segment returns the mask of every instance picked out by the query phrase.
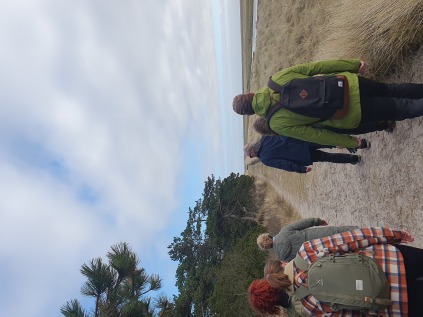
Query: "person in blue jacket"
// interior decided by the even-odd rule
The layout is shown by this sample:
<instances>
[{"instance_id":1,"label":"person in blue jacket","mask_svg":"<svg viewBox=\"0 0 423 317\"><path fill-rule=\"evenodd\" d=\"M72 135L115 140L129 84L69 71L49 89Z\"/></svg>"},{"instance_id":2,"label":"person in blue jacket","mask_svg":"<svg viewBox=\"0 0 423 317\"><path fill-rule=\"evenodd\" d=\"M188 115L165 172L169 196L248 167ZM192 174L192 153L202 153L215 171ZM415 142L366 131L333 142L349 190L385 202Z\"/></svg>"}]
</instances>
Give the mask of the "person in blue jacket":
<instances>
[{"instance_id":1,"label":"person in blue jacket","mask_svg":"<svg viewBox=\"0 0 423 317\"><path fill-rule=\"evenodd\" d=\"M306 173L311 171L311 165L315 162L345 163L356 164L361 161L361 156L353 154L335 153L331 153L319 150L321 148L332 148L332 146L327 146L306 142L301 140L279 135L263 135L259 141L255 143L245 145L244 150L245 155L251 158L255 157L259 158L264 165L284 170L289 172Z\"/></svg>"}]
</instances>

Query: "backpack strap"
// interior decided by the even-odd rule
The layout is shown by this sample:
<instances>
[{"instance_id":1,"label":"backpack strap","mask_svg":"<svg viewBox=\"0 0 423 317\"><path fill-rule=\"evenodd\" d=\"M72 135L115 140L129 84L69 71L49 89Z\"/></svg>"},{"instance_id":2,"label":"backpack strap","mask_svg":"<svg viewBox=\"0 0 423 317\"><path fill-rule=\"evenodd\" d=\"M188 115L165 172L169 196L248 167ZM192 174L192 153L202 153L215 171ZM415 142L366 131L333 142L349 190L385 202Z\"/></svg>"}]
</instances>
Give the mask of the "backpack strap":
<instances>
[{"instance_id":1,"label":"backpack strap","mask_svg":"<svg viewBox=\"0 0 423 317\"><path fill-rule=\"evenodd\" d=\"M281 103L279 102L277 102L277 103L271 106L268 110L266 114L266 120L269 126L270 126L269 123L271 118L274 114L276 112L283 107ZM282 95L283 86L273 81L271 77L269 77L268 86L271 89L276 93L280 95Z\"/></svg>"},{"instance_id":2,"label":"backpack strap","mask_svg":"<svg viewBox=\"0 0 423 317\"><path fill-rule=\"evenodd\" d=\"M279 84L274 81L273 81L271 77L269 77L269 80L267 85L269 85L267 86L276 92L276 93L281 94L282 90L283 90L283 86Z\"/></svg>"},{"instance_id":3,"label":"backpack strap","mask_svg":"<svg viewBox=\"0 0 423 317\"><path fill-rule=\"evenodd\" d=\"M294 278L293 266L294 260L290 260L285 267L284 272L288 277L292 284L286 289L286 292L289 296L289 306L290 307L286 308L286 312L289 317L307 317L311 316L304 308L299 298L295 296L293 288Z\"/></svg>"},{"instance_id":4,"label":"backpack strap","mask_svg":"<svg viewBox=\"0 0 423 317\"><path fill-rule=\"evenodd\" d=\"M311 294L310 290L307 287L301 286L295 290L294 294L298 299L302 299L306 297Z\"/></svg>"},{"instance_id":5,"label":"backpack strap","mask_svg":"<svg viewBox=\"0 0 423 317\"><path fill-rule=\"evenodd\" d=\"M297 253L295 258L294 259L295 266L299 268L301 271L306 272L307 272L309 268L309 264ZM294 294L297 298L301 299L311 294L310 290L307 287L301 286L295 290Z\"/></svg>"},{"instance_id":6,"label":"backpack strap","mask_svg":"<svg viewBox=\"0 0 423 317\"><path fill-rule=\"evenodd\" d=\"M278 103L275 104L271 106L268 110L266 114L266 120L268 125L270 126L269 123L271 118L278 110L282 108L282 104L278 102Z\"/></svg>"},{"instance_id":7,"label":"backpack strap","mask_svg":"<svg viewBox=\"0 0 423 317\"><path fill-rule=\"evenodd\" d=\"M379 298L375 298L365 297L364 301L371 303L375 303L380 305L389 306L393 305L394 302L390 299Z\"/></svg>"},{"instance_id":8,"label":"backpack strap","mask_svg":"<svg viewBox=\"0 0 423 317\"><path fill-rule=\"evenodd\" d=\"M309 264L297 253L294 259L294 262L296 266L297 267L304 272L308 271L309 267Z\"/></svg>"}]
</instances>

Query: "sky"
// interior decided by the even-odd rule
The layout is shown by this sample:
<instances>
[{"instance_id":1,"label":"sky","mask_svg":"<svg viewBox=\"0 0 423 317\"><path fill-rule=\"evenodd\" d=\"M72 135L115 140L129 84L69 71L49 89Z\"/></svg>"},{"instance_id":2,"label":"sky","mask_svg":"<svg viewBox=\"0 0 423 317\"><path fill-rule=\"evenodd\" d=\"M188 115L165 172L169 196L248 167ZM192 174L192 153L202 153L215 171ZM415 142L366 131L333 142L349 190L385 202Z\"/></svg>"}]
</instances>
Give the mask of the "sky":
<instances>
[{"instance_id":1,"label":"sky","mask_svg":"<svg viewBox=\"0 0 423 317\"><path fill-rule=\"evenodd\" d=\"M91 302L83 298L79 291L84 280L79 271L82 264L96 257L104 257L111 245L124 241L130 244L141 260L140 264L148 273L160 274L164 283L163 292L169 296L176 294L175 273L177 263L170 261L167 247L185 228L188 209L201 197L205 179L212 174L223 179L231 172L243 173L242 138L242 117L232 113L231 101L234 95L242 92L239 7L239 1L227 0L12 0L1 0L0 5L0 161L0 316L23 316L42 317L59 316L61 306L73 298L81 299L86 306Z\"/></svg>"}]
</instances>

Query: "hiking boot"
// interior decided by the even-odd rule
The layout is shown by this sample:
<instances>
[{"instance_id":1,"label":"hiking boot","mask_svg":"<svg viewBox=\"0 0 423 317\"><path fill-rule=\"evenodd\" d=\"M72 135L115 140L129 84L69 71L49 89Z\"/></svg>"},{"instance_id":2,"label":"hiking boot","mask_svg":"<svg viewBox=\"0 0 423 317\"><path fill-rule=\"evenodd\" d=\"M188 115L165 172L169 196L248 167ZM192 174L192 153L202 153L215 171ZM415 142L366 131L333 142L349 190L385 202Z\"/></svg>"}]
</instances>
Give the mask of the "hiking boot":
<instances>
[{"instance_id":1,"label":"hiking boot","mask_svg":"<svg viewBox=\"0 0 423 317\"><path fill-rule=\"evenodd\" d=\"M361 156L359 155L353 155L356 157L356 161L355 162L351 162L350 164L355 165L361 162Z\"/></svg>"}]
</instances>

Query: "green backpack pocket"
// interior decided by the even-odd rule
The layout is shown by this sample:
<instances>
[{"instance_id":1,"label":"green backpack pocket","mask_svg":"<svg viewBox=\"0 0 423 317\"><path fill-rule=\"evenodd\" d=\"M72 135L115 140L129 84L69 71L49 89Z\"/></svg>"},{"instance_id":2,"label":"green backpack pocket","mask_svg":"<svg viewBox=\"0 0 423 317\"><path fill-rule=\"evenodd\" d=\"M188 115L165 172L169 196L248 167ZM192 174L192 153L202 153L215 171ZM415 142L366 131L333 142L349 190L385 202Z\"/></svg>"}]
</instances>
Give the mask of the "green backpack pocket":
<instances>
[{"instance_id":1,"label":"green backpack pocket","mask_svg":"<svg viewBox=\"0 0 423 317\"><path fill-rule=\"evenodd\" d=\"M390 286L385 274L375 260L362 254L351 253L342 255L332 255L321 258L308 267L308 288L302 286L295 291L295 295L299 298L303 298L309 295L313 295L317 300L330 306L335 311L343 309L364 311L365 310L384 309L393 304L393 302L390 298ZM294 263L302 269L306 263L303 259L297 256Z\"/></svg>"}]
</instances>

